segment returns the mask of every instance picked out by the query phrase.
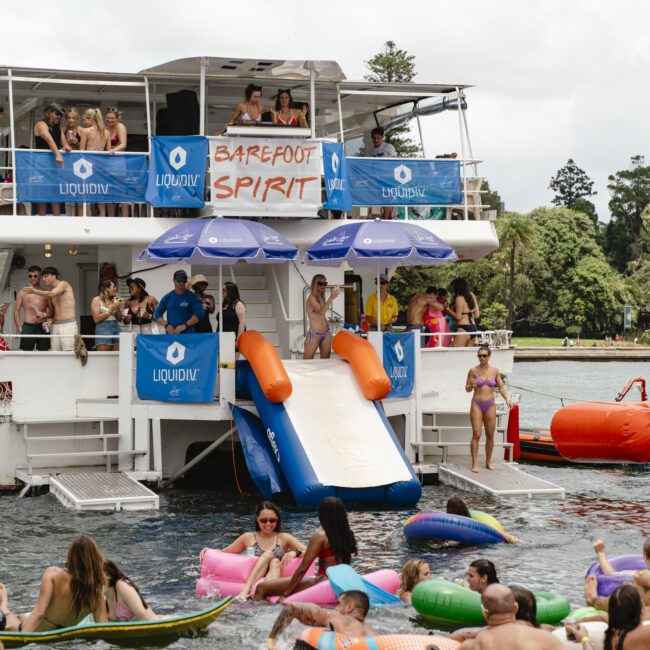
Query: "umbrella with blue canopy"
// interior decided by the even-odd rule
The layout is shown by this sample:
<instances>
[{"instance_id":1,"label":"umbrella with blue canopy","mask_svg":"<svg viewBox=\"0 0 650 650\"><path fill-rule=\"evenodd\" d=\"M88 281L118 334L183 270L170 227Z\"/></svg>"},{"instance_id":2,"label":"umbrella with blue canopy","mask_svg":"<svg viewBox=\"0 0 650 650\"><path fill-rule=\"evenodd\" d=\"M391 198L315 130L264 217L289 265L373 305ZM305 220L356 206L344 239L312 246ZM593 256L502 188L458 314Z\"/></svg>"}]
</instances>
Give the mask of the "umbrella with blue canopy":
<instances>
[{"instance_id":1,"label":"umbrella with blue canopy","mask_svg":"<svg viewBox=\"0 0 650 650\"><path fill-rule=\"evenodd\" d=\"M402 264L418 266L423 265L434 265L452 262L458 259L453 249L438 237L419 225L407 222L376 219L372 221L350 222L334 228L308 248L304 257L304 262L309 265L338 267L346 261L352 268L377 267L377 293L378 329L381 330L380 274L380 266L395 266Z\"/></svg>"},{"instance_id":2,"label":"umbrella with blue canopy","mask_svg":"<svg viewBox=\"0 0 650 650\"><path fill-rule=\"evenodd\" d=\"M184 260L190 264L219 264L219 289L222 287L222 265L232 265L241 260L255 264L279 263L298 259L298 250L289 241L274 230L262 223L240 219L211 218L213 219L198 219L175 226L159 237L140 253L138 260L152 263ZM220 323L220 333L223 329L220 299L219 303Z\"/></svg>"}]
</instances>

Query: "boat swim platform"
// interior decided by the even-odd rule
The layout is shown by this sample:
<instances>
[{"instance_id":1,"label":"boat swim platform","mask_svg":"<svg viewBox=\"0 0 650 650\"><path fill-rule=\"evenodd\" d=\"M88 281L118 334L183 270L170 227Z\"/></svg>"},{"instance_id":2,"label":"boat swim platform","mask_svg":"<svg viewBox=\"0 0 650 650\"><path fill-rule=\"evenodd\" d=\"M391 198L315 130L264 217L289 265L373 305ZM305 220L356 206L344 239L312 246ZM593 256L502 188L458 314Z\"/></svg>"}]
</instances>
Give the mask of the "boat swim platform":
<instances>
[{"instance_id":1,"label":"boat swim platform","mask_svg":"<svg viewBox=\"0 0 650 650\"><path fill-rule=\"evenodd\" d=\"M478 473L471 472L471 459L460 459L454 462L445 462L438 465L438 478L440 482L468 492L485 492L497 496L526 496L530 498L538 496L550 496L564 498L565 494L565 489L550 482L533 476L520 470L515 463L500 462L494 463L496 470L488 470L483 466Z\"/></svg>"},{"instance_id":2,"label":"boat swim platform","mask_svg":"<svg viewBox=\"0 0 650 650\"><path fill-rule=\"evenodd\" d=\"M49 484L50 492L66 507L76 510L144 510L159 509L159 496L148 488L127 474L120 472L87 472L85 473L61 473L50 476Z\"/></svg>"}]
</instances>

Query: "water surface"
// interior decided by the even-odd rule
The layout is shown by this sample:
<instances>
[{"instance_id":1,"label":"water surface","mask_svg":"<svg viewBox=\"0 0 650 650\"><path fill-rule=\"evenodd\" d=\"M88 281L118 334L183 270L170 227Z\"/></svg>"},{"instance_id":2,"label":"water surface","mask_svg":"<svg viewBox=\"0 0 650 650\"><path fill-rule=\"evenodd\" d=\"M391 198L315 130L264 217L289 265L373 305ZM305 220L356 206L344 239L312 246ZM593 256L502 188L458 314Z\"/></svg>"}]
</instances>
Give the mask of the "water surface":
<instances>
[{"instance_id":1,"label":"water surface","mask_svg":"<svg viewBox=\"0 0 650 650\"><path fill-rule=\"evenodd\" d=\"M427 486L418 508L406 511L353 511L350 518L361 550L354 566L362 572L382 568L398 569L409 557L427 558L435 575L451 578L462 577L470 560L485 556L496 563L502 582L517 582L533 589L555 590L564 594L576 605L582 605L582 582L585 570L593 559L592 540L602 535L612 553L639 552L650 528L647 496L650 488L650 472L641 467L594 468L527 465L527 471L566 487L567 499L494 498L487 496L468 496L469 506L495 514L509 532L523 540L520 544L486 546L481 548L407 544L400 529L405 518L419 510L443 510L446 499L457 492L448 486ZM155 611L162 614L203 608L208 604L193 593L199 573L198 554L203 546L222 547L251 526L255 499L228 492L174 490L162 493L159 513L75 513L64 509L49 495L15 501L14 497L0 497L0 579L8 585L14 611L29 611L36 597L43 568L51 564L62 564L69 540L81 531L93 535L106 555L116 560L139 585ZM550 393L588 399L612 399L629 377L644 374L644 364L624 363L545 362L516 364L510 380L514 384ZM210 648L237 649L262 647L279 609L276 605L231 605L203 637L176 641L169 648ZM380 632L426 632L424 624L409 606L372 610L368 621ZM521 424L545 428L559 405L559 400L522 392ZM317 525L315 513L298 511L284 507L286 529L305 541ZM81 647L79 642L58 644L62 648ZM99 642L87 646L101 649L113 646ZM300 628L295 622L289 630L296 633Z\"/></svg>"}]
</instances>

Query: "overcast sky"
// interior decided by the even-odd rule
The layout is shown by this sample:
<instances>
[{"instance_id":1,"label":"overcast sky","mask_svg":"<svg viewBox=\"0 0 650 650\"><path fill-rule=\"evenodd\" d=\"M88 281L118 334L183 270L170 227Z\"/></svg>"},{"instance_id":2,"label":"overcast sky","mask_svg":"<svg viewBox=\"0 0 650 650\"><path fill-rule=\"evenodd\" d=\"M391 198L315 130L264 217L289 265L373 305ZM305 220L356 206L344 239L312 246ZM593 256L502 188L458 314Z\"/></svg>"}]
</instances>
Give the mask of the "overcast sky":
<instances>
[{"instance_id":1,"label":"overcast sky","mask_svg":"<svg viewBox=\"0 0 650 650\"><path fill-rule=\"evenodd\" d=\"M640 0L538 0L409 0L300 0L224 2L217 0L112 0L102 3L23 0L2 4L0 64L75 69L133 72L173 59L200 55L261 58L332 59L338 61L349 79L361 79L366 71L364 64L389 39L416 56L417 82L475 84L468 92L468 117L475 156L485 161L482 170L510 209L525 212L550 202L549 180L570 156L593 178L598 195L594 198L601 220L608 220L606 176L629 165L630 156L647 152L650 101L650 41L647 35L650 5ZM425 148L433 154L455 148L452 133L442 134L435 116L426 119Z\"/></svg>"}]
</instances>

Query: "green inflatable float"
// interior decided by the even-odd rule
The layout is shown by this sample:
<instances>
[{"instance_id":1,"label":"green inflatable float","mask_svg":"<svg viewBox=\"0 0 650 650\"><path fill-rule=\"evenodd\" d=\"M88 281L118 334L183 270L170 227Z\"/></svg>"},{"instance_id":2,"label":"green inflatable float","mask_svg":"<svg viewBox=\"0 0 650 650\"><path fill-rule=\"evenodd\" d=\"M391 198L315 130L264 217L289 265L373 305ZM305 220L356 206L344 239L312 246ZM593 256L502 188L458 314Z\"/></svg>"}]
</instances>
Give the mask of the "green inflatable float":
<instances>
[{"instance_id":1,"label":"green inflatable float","mask_svg":"<svg viewBox=\"0 0 650 650\"><path fill-rule=\"evenodd\" d=\"M482 613L480 594L472 591L463 586L450 581L439 579L433 579L420 582L412 591L412 603L417 612L429 621L457 626L474 625L485 625L485 619ZM570 605L567 599L559 595L549 592L535 592L537 604L537 619L539 623L556 624L566 618L570 611Z\"/></svg>"}]
</instances>

